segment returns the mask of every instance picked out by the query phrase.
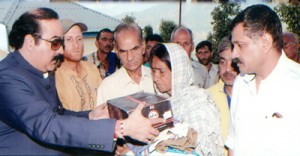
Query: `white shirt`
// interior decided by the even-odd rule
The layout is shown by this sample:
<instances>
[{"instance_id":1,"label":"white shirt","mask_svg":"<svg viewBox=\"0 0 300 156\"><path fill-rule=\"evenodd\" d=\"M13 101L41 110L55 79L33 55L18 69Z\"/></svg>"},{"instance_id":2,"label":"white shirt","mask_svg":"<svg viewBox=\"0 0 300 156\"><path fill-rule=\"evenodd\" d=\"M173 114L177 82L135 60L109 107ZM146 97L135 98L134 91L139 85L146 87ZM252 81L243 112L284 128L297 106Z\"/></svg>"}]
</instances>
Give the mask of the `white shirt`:
<instances>
[{"instance_id":1,"label":"white shirt","mask_svg":"<svg viewBox=\"0 0 300 156\"><path fill-rule=\"evenodd\" d=\"M138 92L142 91L151 93L155 93L154 88L154 86L150 68L144 66L143 65L141 69L142 71L142 76L140 81L139 84L133 81L129 75L124 67L122 67L117 71L113 74L105 78L101 83L98 89L97 96L97 105L103 104L104 103L108 100L124 96Z\"/></svg>"},{"instance_id":2,"label":"white shirt","mask_svg":"<svg viewBox=\"0 0 300 156\"><path fill-rule=\"evenodd\" d=\"M205 84L204 88L208 88L217 83L219 79L219 75L218 74L219 70L218 65L212 63L212 67L211 68L208 72L208 74Z\"/></svg>"},{"instance_id":3,"label":"white shirt","mask_svg":"<svg viewBox=\"0 0 300 156\"><path fill-rule=\"evenodd\" d=\"M256 85L254 75L239 75L235 80L231 105L231 121L229 131L229 135L226 144L228 147L234 151L234 156L284 156L300 156L300 91L300 65L287 58L283 52L277 65L269 76L260 83L259 92L256 91ZM272 117L275 112L283 117L281 118Z\"/></svg>"},{"instance_id":4,"label":"white shirt","mask_svg":"<svg viewBox=\"0 0 300 156\"><path fill-rule=\"evenodd\" d=\"M193 84L198 86L202 88L208 88L217 83L219 79L219 75L218 74L219 70L218 65L210 63L212 64L212 65L211 69L208 71L206 66L205 66L201 64L197 61L193 60L192 62L192 66L194 71L194 82Z\"/></svg>"},{"instance_id":5,"label":"white shirt","mask_svg":"<svg viewBox=\"0 0 300 156\"><path fill-rule=\"evenodd\" d=\"M205 84L205 80L207 79L207 73L207 72L206 73L206 74L201 74L203 73L202 71L208 71L207 70L205 66L201 66L200 63L195 61L191 61L192 66L193 70L194 78L193 85L195 85L201 88L203 88Z\"/></svg>"}]
</instances>

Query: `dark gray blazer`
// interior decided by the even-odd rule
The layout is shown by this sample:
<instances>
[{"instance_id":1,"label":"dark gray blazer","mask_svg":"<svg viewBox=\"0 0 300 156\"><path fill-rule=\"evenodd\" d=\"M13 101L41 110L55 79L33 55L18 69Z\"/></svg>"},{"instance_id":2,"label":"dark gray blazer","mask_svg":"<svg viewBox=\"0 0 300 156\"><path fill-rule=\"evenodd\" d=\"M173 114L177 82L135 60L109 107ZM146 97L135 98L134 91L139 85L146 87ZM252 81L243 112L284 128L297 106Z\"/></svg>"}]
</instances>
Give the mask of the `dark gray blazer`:
<instances>
[{"instance_id":1,"label":"dark gray blazer","mask_svg":"<svg viewBox=\"0 0 300 156\"><path fill-rule=\"evenodd\" d=\"M7 155L60 155L73 150L80 148L86 151L86 149L100 151L112 152L114 148L114 144L113 140L114 132L115 120L111 119L92 121L87 118L89 112L77 112L65 111L58 114L57 107L60 103L56 91L54 77L50 74L47 79L43 77L43 73L32 66L26 61L18 51L9 54L5 59L0 62L0 154Z\"/></svg>"}]
</instances>

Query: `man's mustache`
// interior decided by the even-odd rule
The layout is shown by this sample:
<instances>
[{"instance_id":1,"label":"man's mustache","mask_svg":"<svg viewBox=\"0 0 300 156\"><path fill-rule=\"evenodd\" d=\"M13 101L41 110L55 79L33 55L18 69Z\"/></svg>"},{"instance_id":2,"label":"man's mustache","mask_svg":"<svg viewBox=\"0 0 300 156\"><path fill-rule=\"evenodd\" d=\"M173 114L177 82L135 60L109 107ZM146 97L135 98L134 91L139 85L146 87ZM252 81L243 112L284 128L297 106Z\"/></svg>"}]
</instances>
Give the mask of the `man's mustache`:
<instances>
[{"instance_id":1,"label":"man's mustache","mask_svg":"<svg viewBox=\"0 0 300 156\"><path fill-rule=\"evenodd\" d=\"M239 58L234 58L233 60L232 58L232 62L231 66L233 67L234 71L236 71L239 75L240 71L239 68L237 64L242 62L240 60Z\"/></svg>"},{"instance_id":2,"label":"man's mustache","mask_svg":"<svg viewBox=\"0 0 300 156\"><path fill-rule=\"evenodd\" d=\"M59 54L55 56L52 60L53 61L55 61L56 66L59 67L64 60L64 55L63 54Z\"/></svg>"},{"instance_id":3,"label":"man's mustache","mask_svg":"<svg viewBox=\"0 0 300 156\"><path fill-rule=\"evenodd\" d=\"M201 61L208 61L208 59L201 59Z\"/></svg>"},{"instance_id":4,"label":"man's mustache","mask_svg":"<svg viewBox=\"0 0 300 156\"><path fill-rule=\"evenodd\" d=\"M229 76L233 77L236 76L232 73L230 72L226 72L222 75L225 77Z\"/></svg>"},{"instance_id":5,"label":"man's mustache","mask_svg":"<svg viewBox=\"0 0 300 156\"><path fill-rule=\"evenodd\" d=\"M62 65L60 64L64 61L64 57L63 54L59 54L57 55L53 58L51 62L54 61L55 61L55 66L56 66L54 70L49 72L50 74L54 75L56 69Z\"/></svg>"},{"instance_id":6,"label":"man's mustache","mask_svg":"<svg viewBox=\"0 0 300 156\"><path fill-rule=\"evenodd\" d=\"M109 48L112 49L112 46L108 45L106 46L105 47L105 48Z\"/></svg>"},{"instance_id":7,"label":"man's mustache","mask_svg":"<svg viewBox=\"0 0 300 156\"><path fill-rule=\"evenodd\" d=\"M233 58L232 61L234 63L239 63L241 61L237 58Z\"/></svg>"},{"instance_id":8,"label":"man's mustache","mask_svg":"<svg viewBox=\"0 0 300 156\"><path fill-rule=\"evenodd\" d=\"M208 65L210 61L210 59L200 59L200 63L204 65Z\"/></svg>"}]
</instances>

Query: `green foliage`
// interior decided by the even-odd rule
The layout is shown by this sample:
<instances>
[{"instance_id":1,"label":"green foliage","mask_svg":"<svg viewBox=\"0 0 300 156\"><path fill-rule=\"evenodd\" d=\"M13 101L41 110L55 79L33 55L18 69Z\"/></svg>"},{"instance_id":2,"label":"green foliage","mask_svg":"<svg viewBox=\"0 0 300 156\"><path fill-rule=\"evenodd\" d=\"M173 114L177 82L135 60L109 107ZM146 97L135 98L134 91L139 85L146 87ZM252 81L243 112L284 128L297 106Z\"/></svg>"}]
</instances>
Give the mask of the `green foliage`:
<instances>
[{"instance_id":1,"label":"green foliage","mask_svg":"<svg viewBox=\"0 0 300 156\"><path fill-rule=\"evenodd\" d=\"M286 23L287 27L287 30L296 34L299 36L300 36L300 5L290 4L286 4L282 3L278 5L273 9L277 12L277 13L281 19L282 22Z\"/></svg>"},{"instance_id":2,"label":"green foliage","mask_svg":"<svg viewBox=\"0 0 300 156\"><path fill-rule=\"evenodd\" d=\"M240 11L240 4L236 3L220 3L220 5L214 8L214 9L211 13L213 20L211 23L213 26L213 32L210 32L207 39L208 40L212 43L214 53L213 62L217 62L218 61L217 58L218 54L216 53L218 44L221 39L226 36L230 35L230 25L233 19Z\"/></svg>"},{"instance_id":3,"label":"green foliage","mask_svg":"<svg viewBox=\"0 0 300 156\"><path fill-rule=\"evenodd\" d=\"M126 15L125 17L121 19L123 23L135 23L136 18L133 16Z\"/></svg>"},{"instance_id":4,"label":"green foliage","mask_svg":"<svg viewBox=\"0 0 300 156\"><path fill-rule=\"evenodd\" d=\"M170 39L172 31L178 26L173 21L161 20L161 23L159 28L160 32L160 34L162 38L165 42L170 42Z\"/></svg>"},{"instance_id":5,"label":"green foliage","mask_svg":"<svg viewBox=\"0 0 300 156\"><path fill-rule=\"evenodd\" d=\"M148 26L145 26L143 32L144 30L144 36L145 38L150 35L153 35L153 29L150 25L146 25Z\"/></svg>"},{"instance_id":6,"label":"green foliage","mask_svg":"<svg viewBox=\"0 0 300 156\"><path fill-rule=\"evenodd\" d=\"M207 40L211 42L212 44L213 40L213 35L210 31L208 34Z\"/></svg>"}]
</instances>

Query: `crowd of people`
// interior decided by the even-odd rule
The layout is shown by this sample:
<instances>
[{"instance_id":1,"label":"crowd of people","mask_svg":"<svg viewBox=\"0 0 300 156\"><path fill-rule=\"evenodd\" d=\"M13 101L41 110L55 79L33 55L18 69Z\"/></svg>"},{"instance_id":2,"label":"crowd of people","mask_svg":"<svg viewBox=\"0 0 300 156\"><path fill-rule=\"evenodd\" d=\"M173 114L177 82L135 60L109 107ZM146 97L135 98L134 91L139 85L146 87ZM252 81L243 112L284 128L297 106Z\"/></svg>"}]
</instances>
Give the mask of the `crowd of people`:
<instances>
[{"instance_id":1,"label":"crowd of people","mask_svg":"<svg viewBox=\"0 0 300 156\"><path fill-rule=\"evenodd\" d=\"M177 26L170 35L171 43L165 43L157 33L144 38L142 30L137 23L121 23L113 30L106 28L99 31L94 42L98 51L83 57L84 51L83 33L88 30L87 24L67 19L60 19L58 14L50 8L38 8L24 13L14 23L8 37L10 46L15 50L0 62L0 153L6 155L124 155L131 150L125 143L119 143L125 136L146 143L152 143L160 132L151 125L166 122L161 118L146 118L141 113L145 103L141 102L126 119L112 119L109 115L107 101L120 97L139 92L153 93L168 98L171 104L174 119L187 124L197 133L196 145L193 151L202 156L241 156L300 155L300 107L297 95L297 91L300 86L300 74L299 40L296 34L289 32L283 32L281 22L277 14L269 6L257 4L247 7L234 18L230 26L231 34L220 41L217 46L218 64L213 63L214 50L211 41L204 40L194 45L192 30L184 26ZM194 50L197 60L193 60L191 56Z\"/></svg>"}]
</instances>

